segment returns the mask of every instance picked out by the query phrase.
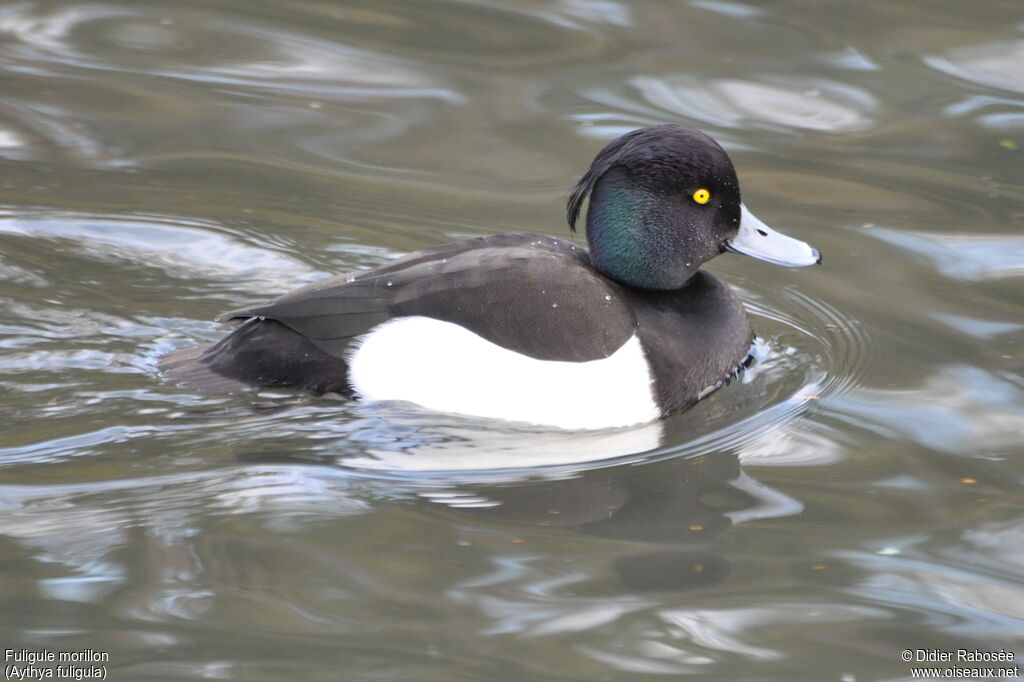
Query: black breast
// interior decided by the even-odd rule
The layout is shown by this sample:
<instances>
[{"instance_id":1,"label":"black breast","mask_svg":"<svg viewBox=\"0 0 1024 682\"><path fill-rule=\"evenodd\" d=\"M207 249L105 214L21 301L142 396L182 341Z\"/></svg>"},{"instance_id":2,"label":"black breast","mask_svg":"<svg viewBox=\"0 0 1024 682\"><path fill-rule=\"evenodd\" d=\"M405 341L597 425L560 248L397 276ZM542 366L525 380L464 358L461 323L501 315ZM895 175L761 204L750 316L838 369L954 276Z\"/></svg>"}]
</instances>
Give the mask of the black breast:
<instances>
[{"instance_id":1,"label":"black breast","mask_svg":"<svg viewBox=\"0 0 1024 682\"><path fill-rule=\"evenodd\" d=\"M709 273L699 271L682 290L665 292L631 291L633 309L637 319L639 337L649 361L654 378L656 399L664 414L686 409L695 403L704 389L717 384L732 374L748 356L753 339L753 334L742 303L725 283Z\"/></svg>"}]
</instances>

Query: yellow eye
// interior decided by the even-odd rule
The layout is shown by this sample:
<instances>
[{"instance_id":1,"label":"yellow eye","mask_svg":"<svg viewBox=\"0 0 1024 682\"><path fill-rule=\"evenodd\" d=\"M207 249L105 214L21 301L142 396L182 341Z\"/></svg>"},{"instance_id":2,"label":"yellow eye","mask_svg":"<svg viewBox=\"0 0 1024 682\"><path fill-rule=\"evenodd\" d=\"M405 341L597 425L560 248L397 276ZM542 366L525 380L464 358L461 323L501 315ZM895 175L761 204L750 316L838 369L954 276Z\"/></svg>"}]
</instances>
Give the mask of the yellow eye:
<instances>
[{"instance_id":1,"label":"yellow eye","mask_svg":"<svg viewBox=\"0 0 1024 682\"><path fill-rule=\"evenodd\" d=\"M711 196L709 190L702 188L697 190L693 193L692 197L695 202L699 204L706 204L710 200Z\"/></svg>"}]
</instances>

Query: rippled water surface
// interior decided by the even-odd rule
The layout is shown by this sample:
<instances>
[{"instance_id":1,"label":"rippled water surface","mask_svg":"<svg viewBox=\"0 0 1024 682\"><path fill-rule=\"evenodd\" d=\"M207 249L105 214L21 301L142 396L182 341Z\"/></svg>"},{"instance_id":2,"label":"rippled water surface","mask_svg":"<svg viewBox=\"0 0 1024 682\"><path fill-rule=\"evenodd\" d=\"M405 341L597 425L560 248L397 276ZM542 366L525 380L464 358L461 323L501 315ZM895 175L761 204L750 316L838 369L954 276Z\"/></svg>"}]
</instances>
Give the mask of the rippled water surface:
<instances>
[{"instance_id":1,"label":"rippled water surface","mask_svg":"<svg viewBox=\"0 0 1024 682\"><path fill-rule=\"evenodd\" d=\"M362 680L904 680L913 676L904 649L1010 651L1024 674L1024 352L1024 14L1019 0L886 2L530 0L526 2L24 1L0 4L0 592L0 649L106 652L109 679ZM415 249L473 235L526 229L563 237L565 193L606 140L636 127L667 121L703 128L724 143L737 163L746 202L766 223L818 246L823 267L791 271L727 255L708 267L739 290L760 338L751 370L684 415L630 430L574 433L438 415L403 405L346 404L287 394L207 398L161 382L155 367L161 352L221 335L213 317L332 273L368 268Z\"/></svg>"}]
</instances>

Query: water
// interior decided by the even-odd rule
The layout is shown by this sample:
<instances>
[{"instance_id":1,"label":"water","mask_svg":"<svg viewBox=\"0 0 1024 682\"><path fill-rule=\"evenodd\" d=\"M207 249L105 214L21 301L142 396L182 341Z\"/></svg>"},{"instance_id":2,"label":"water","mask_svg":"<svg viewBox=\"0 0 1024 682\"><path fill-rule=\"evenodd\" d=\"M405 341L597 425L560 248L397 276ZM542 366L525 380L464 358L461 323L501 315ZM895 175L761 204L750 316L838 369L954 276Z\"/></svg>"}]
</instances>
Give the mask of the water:
<instances>
[{"instance_id":1,"label":"water","mask_svg":"<svg viewBox=\"0 0 1024 682\"><path fill-rule=\"evenodd\" d=\"M640 2L537 0L526 2L94 2L28 0L0 6L0 414L0 649L106 652L109 679L578 680L904 680L913 676L902 650L1024 653L1024 518L1022 514L1024 195L1024 18L1018 2ZM526 229L563 237L566 192L605 141L634 127L674 121L706 129L733 153L749 207L769 225L812 243L825 254L822 268L789 271L727 255L709 265L743 296L761 341L753 368L686 414L639 428L579 434L436 415L407 406L351 405L286 394L208 398L161 383L155 358L172 347L221 335L211 318L332 273L363 269L409 251L467 236Z\"/></svg>"}]
</instances>

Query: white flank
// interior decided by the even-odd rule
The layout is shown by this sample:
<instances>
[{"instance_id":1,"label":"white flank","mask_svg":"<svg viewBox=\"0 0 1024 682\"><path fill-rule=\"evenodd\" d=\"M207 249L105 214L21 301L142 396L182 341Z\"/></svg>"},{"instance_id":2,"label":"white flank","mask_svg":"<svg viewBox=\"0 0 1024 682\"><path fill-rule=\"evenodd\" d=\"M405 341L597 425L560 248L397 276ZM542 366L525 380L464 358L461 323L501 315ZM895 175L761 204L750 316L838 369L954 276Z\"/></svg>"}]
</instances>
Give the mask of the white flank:
<instances>
[{"instance_id":1,"label":"white flank","mask_svg":"<svg viewBox=\"0 0 1024 682\"><path fill-rule=\"evenodd\" d=\"M349 356L349 380L357 395L366 400L401 400L415 403L432 410L577 429L618 427L653 421L661 415L653 399L651 373L636 335L608 358L586 362L543 361L501 347L456 324L419 316L394 318L363 335Z\"/></svg>"}]
</instances>

